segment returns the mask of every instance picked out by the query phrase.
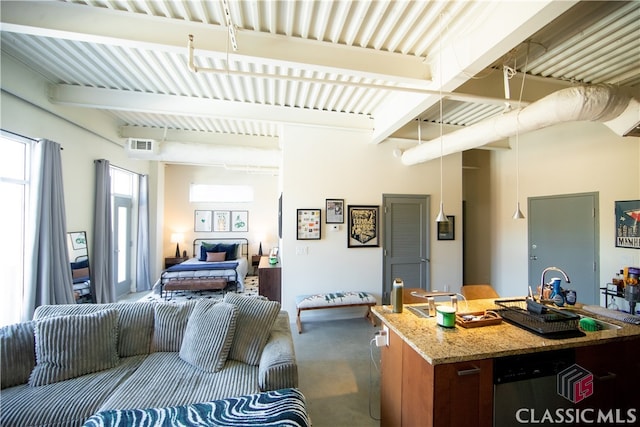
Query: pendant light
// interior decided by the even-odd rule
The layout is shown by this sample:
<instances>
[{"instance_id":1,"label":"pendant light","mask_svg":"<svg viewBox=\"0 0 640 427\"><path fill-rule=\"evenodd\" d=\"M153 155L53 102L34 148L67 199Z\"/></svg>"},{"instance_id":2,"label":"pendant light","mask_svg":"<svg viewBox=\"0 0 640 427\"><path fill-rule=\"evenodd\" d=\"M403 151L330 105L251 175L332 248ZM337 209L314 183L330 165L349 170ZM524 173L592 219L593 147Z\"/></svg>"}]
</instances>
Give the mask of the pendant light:
<instances>
[{"instance_id":1,"label":"pendant light","mask_svg":"<svg viewBox=\"0 0 640 427\"><path fill-rule=\"evenodd\" d=\"M443 109L442 86L443 83L442 78L442 34L443 30L442 23L442 15L440 15L440 22L439 51L439 124L440 150L440 203L439 212L435 221L438 223L448 222L448 218L444 212L443 203Z\"/></svg>"},{"instance_id":2,"label":"pendant light","mask_svg":"<svg viewBox=\"0 0 640 427\"><path fill-rule=\"evenodd\" d=\"M518 113L516 115L516 133L515 137L516 157L516 208L513 214L512 218L516 220L525 218L520 208L519 195L519 117L523 107L519 107ZM527 66L528 64L529 51L530 43L527 48L527 53L523 73L519 97L519 105L521 105L523 92Z\"/></svg>"},{"instance_id":3,"label":"pendant light","mask_svg":"<svg viewBox=\"0 0 640 427\"><path fill-rule=\"evenodd\" d=\"M519 125L519 117L520 111L517 112L516 119L516 137L515 141L516 151L516 202L517 202L515 211L512 217L514 219L523 219L525 218L520 208L519 195Z\"/></svg>"}]
</instances>

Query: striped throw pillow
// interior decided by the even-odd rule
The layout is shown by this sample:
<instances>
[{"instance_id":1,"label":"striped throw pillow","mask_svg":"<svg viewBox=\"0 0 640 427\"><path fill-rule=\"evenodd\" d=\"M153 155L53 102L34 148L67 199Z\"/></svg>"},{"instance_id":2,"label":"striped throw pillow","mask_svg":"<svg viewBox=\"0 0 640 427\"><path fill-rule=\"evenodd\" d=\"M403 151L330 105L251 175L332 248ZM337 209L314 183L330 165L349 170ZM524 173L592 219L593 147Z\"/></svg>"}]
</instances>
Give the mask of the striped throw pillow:
<instances>
[{"instance_id":1,"label":"striped throw pillow","mask_svg":"<svg viewBox=\"0 0 640 427\"><path fill-rule=\"evenodd\" d=\"M157 303L155 307L154 322L154 327L152 343L152 352L179 352L181 347L188 320L195 306L197 300L190 300L183 303L177 304L166 302Z\"/></svg>"},{"instance_id":2,"label":"striped throw pillow","mask_svg":"<svg viewBox=\"0 0 640 427\"><path fill-rule=\"evenodd\" d=\"M53 383L112 368L119 364L119 358L117 350L118 340L118 310L111 309L84 315L72 315L46 318L35 321L34 331L35 337L36 365L30 375L29 386L39 386Z\"/></svg>"},{"instance_id":3,"label":"striped throw pillow","mask_svg":"<svg viewBox=\"0 0 640 427\"><path fill-rule=\"evenodd\" d=\"M234 305L225 303L206 300L199 300L189 318L180 350L179 355L182 360L204 371L211 372L217 372L222 369L227 359L236 328L236 322L238 311Z\"/></svg>"},{"instance_id":4,"label":"striped throw pillow","mask_svg":"<svg viewBox=\"0 0 640 427\"><path fill-rule=\"evenodd\" d=\"M251 365L258 366L264 348L271 333L272 327L280 311L281 307L280 302L265 300L258 298L242 296L234 293L227 293L224 298L224 302L236 305L238 308L238 317L236 331L230 353L228 358L243 362Z\"/></svg>"}]
</instances>

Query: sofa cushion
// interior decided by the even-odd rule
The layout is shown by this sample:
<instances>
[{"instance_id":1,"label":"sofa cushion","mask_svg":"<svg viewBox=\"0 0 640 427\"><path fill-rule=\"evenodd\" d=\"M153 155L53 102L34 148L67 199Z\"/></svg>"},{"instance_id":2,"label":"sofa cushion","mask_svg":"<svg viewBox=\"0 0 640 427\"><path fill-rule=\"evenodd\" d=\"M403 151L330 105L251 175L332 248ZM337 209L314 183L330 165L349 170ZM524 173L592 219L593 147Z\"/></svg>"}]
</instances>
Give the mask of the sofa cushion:
<instances>
[{"instance_id":1,"label":"sofa cushion","mask_svg":"<svg viewBox=\"0 0 640 427\"><path fill-rule=\"evenodd\" d=\"M2 390L1 398L2 408L0 412L0 425L16 427L23 426L34 426L64 427L81 426L86 419L98 411L100 407L144 361L147 355L123 358L117 367L107 370L85 375L64 381L36 387L30 387L27 383Z\"/></svg>"},{"instance_id":2,"label":"sofa cushion","mask_svg":"<svg viewBox=\"0 0 640 427\"><path fill-rule=\"evenodd\" d=\"M183 360L204 371L211 372L217 372L223 368L230 350L235 330L238 311L236 306L228 303L205 300L199 300L194 309L188 321L179 355Z\"/></svg>"},{"instance_id":3,"label":"sofa cushion","mask_svg":"<svg viewBox=\"0 0 640 427\"><path fill-rule=\"evenodd\" d=\"M250 297L243 296L233 293L227 293L223 301L238 306L238 315L235 334L229 355L229 358L257 366L259 364L263 349L268 339L273 325L280 311L281 306L279 302Z\"/></svg>"},{"instance_id":4,"label":"sofa cushion","mask_svg":"<svg viewBox=\"0 0 640 427\"><path fill-rule=\"evenodd\" d=\"M182 344L184 334L189 318L196 304L197 300L192 300L177 304L168 302L160 302L156 304L154 318L154 327L151 352L162 352L166 351L179 352Z\"/></svg>"},{"instance_id":5,"label":"sofa cushion","mask_svg":"<svg viewBox=\"0 0 640 427\"><path fill-rule=\"evenodd\" d=\"M112 368L118 365L119 359L117 350L118 326L118 310L113 309L85 315L73 315L49 318L35 321L35 335L36 363L29 380L29 386L39 386L49 384Z\"/></svg>"},{"instance_id":6,"label":"sofa cushion","mask_svg":"<svg viewBox=\"0 0 640 427\"><path fill-rule=\"evenodd\" d=\"M245 394L256 393L260 391L257 381L258 373L258 367L232 360L228 360L223 369L215 373L203 371L182 360L177 352L160 352L150 354L134 374L117 388L99 410L142 408L189 404Z\"/></svg>"},{"instance_id":7,"label":"sofa cushion","mask_svg":"<svg viewBox=\"0 0 640 427\"><path fill-rule=\"evenodd\" d=\"M1 389L21 384L26 384L35 365L35 349L34 322L26 322L5 326L0 329L0 369Z\"/></svg>"},{"instance_id":8,"label":"sofa cushion","mask_svg":"<svg viewBox=\"0 0 640 427\"><path fill-rule=\"evenodd\" d=\"M155 302L139 302L135 303L80 304L52 305L38 306L34 314L34 319L41 319L47 317L67 315L76 315L93 313L107 309L117 309L119 313L118 328L118 352L120 357L148 354L150 350L154 323L154 310Z\"/></svg>"}]
</instances>

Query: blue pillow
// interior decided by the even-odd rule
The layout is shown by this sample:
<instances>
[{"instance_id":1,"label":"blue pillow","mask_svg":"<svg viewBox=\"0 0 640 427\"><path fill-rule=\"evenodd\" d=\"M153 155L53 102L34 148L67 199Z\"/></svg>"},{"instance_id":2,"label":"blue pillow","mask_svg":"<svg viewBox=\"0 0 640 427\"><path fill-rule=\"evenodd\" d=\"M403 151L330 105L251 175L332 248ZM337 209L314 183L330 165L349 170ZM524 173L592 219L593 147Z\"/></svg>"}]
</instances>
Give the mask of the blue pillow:
<instances>
[{"instance_id":1,"label":"blue pillow","mask_svg":"<svg viewBox=\"0 0 640 427\"><path fill-rule=\"evenodd\" d=\"M215 252L224 252L226 253L225 260L235 260L237 257L237 248L238 244L222 244L222 243L217 245ZM207 252L211 252L209 249ZM205 255L205 260L206 258L206 253Z\"/></svg>"},{"instance_id":2,"label":"blue pillow","mask_svg":"<svg viewBox=\"0 0 640 427\"><path fill-rule=\"evenodd\" d=\"M207 257L207 252L221 252L222 250L223 249L218 249L219 244L206 243L202 242L204 243L201 243L199 261L206 261Z\"/></svg>"}]
</instances>

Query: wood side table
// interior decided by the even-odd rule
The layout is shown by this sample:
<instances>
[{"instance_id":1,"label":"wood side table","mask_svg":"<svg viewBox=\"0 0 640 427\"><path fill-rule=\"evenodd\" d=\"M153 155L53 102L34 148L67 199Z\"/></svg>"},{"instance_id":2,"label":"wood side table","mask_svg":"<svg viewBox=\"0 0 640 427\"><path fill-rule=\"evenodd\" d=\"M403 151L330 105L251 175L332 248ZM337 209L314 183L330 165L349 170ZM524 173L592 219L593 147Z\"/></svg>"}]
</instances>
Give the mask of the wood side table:
<instances>
[{"instance_id":1,"label":"wood side table","mask_svg":"<svg viewBox=\"0 0 640 427\"><path fill-rule=\"evenodd\" d=\"M281 302L281 271L280 262L274 265L270 264L268 256L263 256L260 260L258 269L259 295L267 297L269 300Z\"/></svg>"},{"instance_id":2,"label":"wood side table","mask_svg":"<svg viewBox=\"0 0 640 427\"><path fill-rule=\"evenodd\" d=\"M179 264L187 260L189 258L187 257L168 257L166 258L165 259L165 269L166 269L174 265Z\"/></svg>"}]
</instances>

